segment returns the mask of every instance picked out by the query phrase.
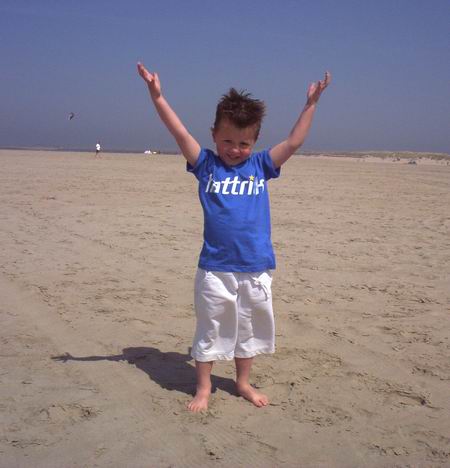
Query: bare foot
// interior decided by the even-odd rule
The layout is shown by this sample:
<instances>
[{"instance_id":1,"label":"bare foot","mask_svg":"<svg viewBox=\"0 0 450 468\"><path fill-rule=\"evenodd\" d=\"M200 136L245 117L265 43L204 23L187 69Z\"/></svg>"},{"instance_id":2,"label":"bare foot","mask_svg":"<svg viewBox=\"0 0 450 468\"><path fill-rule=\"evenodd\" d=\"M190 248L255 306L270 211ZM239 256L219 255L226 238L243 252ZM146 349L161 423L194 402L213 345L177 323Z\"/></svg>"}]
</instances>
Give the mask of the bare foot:
<instances>
[{"instance_id":1,"label":"bare foot","mask_svg":"<svg viewBox=\"0 0 450 468\"><path fill-rule=\"evenodd\" d=\"M211 388L209 387L207 388L197 388L196 394L194 398L187 406L188 409L193 412L199 412L208 410L208 405L209 397L211 393Z\"/></svg>"},{"instance_id":2,"label":"bare foot","mask_svg":"<svg viewBox=\"0 0 450 468\"><path fill-rule=\"evenodd\" d=\"M237 384L237 390L239 394L243 397L248 400L256 406L259 407L267 406L269 403L268 397L254 389L251 385L247 383L248 384Z\"/></svg>"}]
</instances>

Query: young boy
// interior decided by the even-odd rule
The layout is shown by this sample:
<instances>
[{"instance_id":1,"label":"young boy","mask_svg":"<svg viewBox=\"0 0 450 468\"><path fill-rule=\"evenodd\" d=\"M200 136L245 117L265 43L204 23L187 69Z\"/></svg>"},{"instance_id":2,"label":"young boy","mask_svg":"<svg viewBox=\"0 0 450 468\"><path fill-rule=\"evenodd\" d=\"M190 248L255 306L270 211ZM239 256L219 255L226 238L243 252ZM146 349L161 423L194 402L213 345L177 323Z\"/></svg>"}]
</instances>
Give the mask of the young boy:
<instances>
[{"instance_id":1,"label":"young boy","mask_svg":"<svg viewBox=\"0 0 450 468\"><path fill-rule=\"evenodd\" d=\"M212 135L218 154L202 148L184 126L163 96L158 75L147 70L142 64L138 63L138 72L147 84L154 105L161 119L173 136L187 161L187 170L195 175L199 182L199 196L204 212L204 240L195 281L195 305L197 324L191 353L196 363L197 387L195 397L188 405L189 410L196 412L207 410L211 389L211 371L214 360L235 360L237 392L258 407L267 406L268 398L250 385L249 380L253 359L257 354L274 352L274 320L272 306L271 284L272 280L271 270L275 269L275 260L271 241L269 200L266 181L279 176L281 167L302 144L307 136L320 95L330 82L331 76L327 71L324 79L310 85L305 106L287 139L268 150L253 154L265 111L265 105L248 94L231 89L218 104Z\"/></svg>"}]
</instances>

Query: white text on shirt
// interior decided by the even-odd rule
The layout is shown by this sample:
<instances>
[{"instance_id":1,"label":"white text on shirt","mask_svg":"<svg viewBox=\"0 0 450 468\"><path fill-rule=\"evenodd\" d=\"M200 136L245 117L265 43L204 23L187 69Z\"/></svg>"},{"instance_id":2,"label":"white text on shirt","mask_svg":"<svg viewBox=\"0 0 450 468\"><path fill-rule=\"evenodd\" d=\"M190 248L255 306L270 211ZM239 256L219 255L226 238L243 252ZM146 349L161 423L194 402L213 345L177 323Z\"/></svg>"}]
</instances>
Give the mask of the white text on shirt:
<instances>
[{"instance_id":1,"label":"white text on shirt","mask_svg":"<svg viewBox=\"0 0 450 468\"><path fill-rule=\"evenodd\" d=\"M250 176L249 180L240 180L237 175L232 179L229 177L222 181L215 181L211 173L205 190L206 193L220 193L224 195L257 195L265 190L265 179L259 179L254 176Z\"/></svg>"}]
</instances>

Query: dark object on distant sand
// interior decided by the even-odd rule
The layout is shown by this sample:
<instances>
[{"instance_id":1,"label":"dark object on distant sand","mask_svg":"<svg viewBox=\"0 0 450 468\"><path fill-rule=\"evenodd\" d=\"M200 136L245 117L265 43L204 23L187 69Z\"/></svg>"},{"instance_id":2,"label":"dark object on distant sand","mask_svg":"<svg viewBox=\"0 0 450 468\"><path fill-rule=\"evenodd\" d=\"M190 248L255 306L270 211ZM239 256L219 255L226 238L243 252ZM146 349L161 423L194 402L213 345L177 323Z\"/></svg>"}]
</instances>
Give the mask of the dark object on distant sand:
<instances>
[{"instance_id":1,"label":"dark object on distant sand","mask_svg":"<svg viewBox=\"0 0 450 468\"><path fill-rule=\"evenodd\" d=\"M414 160L411 160L407 163L411 165L415 165L418 163Z\"/></svg>"}]
</instances>

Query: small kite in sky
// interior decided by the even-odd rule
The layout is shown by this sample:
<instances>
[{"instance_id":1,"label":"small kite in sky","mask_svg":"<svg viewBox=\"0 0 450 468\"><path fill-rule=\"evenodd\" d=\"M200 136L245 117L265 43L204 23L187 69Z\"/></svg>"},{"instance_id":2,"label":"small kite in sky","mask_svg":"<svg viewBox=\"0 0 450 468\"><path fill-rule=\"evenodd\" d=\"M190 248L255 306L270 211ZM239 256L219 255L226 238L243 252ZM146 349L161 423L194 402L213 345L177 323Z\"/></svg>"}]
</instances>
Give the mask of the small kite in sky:
<instances>
[{"instance_id":1,"label":"small kite in sky","mask_svg":"<svg viewBox=\"0 0 450 468\"><path fill-rule=\"evenodd\" d=\"M72 120L74 118L75 114L72 112L70 112L69 115L68 120Z\"/></svg>"}]
</instances>

